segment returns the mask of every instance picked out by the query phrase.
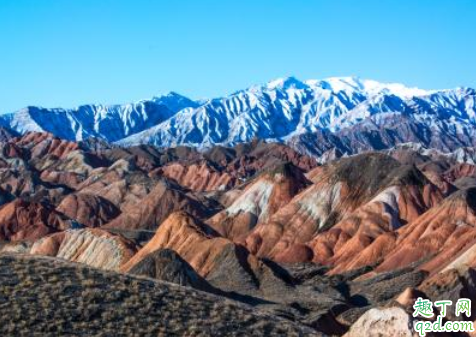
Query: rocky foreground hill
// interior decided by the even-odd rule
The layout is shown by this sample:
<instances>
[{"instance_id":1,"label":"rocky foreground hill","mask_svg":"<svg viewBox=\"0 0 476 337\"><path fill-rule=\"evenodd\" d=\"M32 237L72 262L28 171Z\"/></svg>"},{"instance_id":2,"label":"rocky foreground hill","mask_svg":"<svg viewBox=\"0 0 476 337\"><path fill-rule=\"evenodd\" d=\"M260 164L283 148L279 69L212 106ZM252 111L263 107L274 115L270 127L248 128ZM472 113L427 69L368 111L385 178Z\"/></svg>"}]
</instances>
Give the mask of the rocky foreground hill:
<instances>
[{"instance_id":1,"label":"rocky foreground hill","mask_svg":"<svg viewBox=\"0 0 476 337\"><path fill-rule=\"evenodd\" d=\"M83 266L45 258L18 256L0 256L0 281L2 285L2 293L0 311L5 322L0 327L3 336L35 335L70 336L113 336L128 335L149 336L153 335L182 336L220 336L224 335L241 336L260 336L264 335L277 336L287 335L292 336L323 336L311 329L271 315L254 310L248 306L186 287L179 286L175 284L88 268Z\"/></svg>"},{"instance_id":2,"label":"rocky foreground hill","mask_svg":"<svg viewBox=\"0 0 476 337\"><path fill-rule=\"evenodd\" d=\"M21 136L4 132L0 144L0 328L2 335L105 335L284 335L409 336L413 335L411 309L416 297L456 300L461 297L476 299L476 166L457 157L405 145L382 152L365 153L320 164L314 159L281 144L255 141L230 147L215 146L203 152L188 147L158 148L152 146L118 147L99 142L75 142L63 140L47 133L31 132Z\"/></svg>"}]
</instances>

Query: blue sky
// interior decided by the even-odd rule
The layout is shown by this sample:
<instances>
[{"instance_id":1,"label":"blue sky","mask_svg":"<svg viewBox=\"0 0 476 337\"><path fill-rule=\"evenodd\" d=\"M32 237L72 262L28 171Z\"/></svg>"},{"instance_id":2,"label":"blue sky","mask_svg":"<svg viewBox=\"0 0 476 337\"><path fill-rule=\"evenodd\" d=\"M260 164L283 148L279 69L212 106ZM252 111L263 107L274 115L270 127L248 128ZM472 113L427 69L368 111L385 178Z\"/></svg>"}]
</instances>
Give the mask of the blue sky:
<instances>
[{"instance_id":1,"label":"blue sky","mask_svg":"<svg viewBox=\"0 0 476 337\"><path fill-rule=\"evenodd\" d=\"M72 107L84 103L121 103L149 97L172 90L194 98L219 96L279 77L292 75L304 79L354 75L384 81L394 81L427 89L466 86L476 87L476 0L407 0L344 1L294 0L189 1L53 0L0 0L0 112L10 112L28 105Z\"/></svg>"}]
</instances>

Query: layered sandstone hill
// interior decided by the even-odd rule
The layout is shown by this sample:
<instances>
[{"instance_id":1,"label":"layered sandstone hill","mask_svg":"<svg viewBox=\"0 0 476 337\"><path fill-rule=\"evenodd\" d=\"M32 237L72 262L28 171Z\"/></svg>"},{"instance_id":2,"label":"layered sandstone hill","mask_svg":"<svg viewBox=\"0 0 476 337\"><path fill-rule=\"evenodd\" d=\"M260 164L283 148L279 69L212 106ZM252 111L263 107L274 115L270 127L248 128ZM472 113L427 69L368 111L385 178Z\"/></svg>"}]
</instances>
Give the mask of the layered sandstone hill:
<instances>
[{"instance_id":1,"label":"layered sandstone hill","mask_svg":"<svg viewBox=\"0 0 476 337\"><path fill-rule=\"evenodd\" d=\"M70 230L44 237L35 242L30 251L31 254L36 255L52 256L71 261L83 263L94 267L111 270L118 270L121 266L132 258L138 249L134 243L118 235L115 235L100 229L83 229L79 230Z\"/></svg>"},{"instance_id":2,"label":"layered sandstone hill","mask_svg":"<svg viewBox=\"0 0 476 337\"><path fill-rule=\"evenodd\" d=\"M154 236L135 256L122 266L121 271L131 271L153 252L163 249L171 249L178 253L200 275L219 288L226 291L234 291L248 295L255 295L260 292L267 292L266 282L272 283L277 288L282 287L282 291L286 289L286 285L284 281L274 275L272 268L254 256L248 253L245 249L222 237L212 229L189 214L182 211L171 214L161 225Z\"/></svg>"},{"instance_id":3,"label":"layered sandstone hill","mask_svg":"<svg viewBox=\"0 0 476 337\"><path fill-rule=\"evenodd\" d=\"M122 210L135 204L152 191L152 190L159 181L159 179L150 178L147 174L136 167L134 163L123 159L120 159L106 167L99 167L92 171L86 178L76 189L81 193L85 193L100 196L110 201L117 207Z\"/></svg>"},{"instance_id":4,"label":"layered sandstone hill","mask_svg":"<svg viewBox=\"0 0 476 337\"><path fill-rule=\"evenodd\" d=\"M267 143L259 140L255 140L250 143L239 144L232 148L225 148L218 146L213 148L205 153L205 157L215 163L226 168L227 171L231 172L235 175L244 178L269 168L272 168L280 164L289 162L305 171L308 171L318 165L317 162L311 157L300 154L289 147L276 143Z\"/></svg>"},{"instance_id":5,"label":"layered sandstone hill","mask_svg":"<svg viewBox=\"0 0 476 337\"><path fill-rule=\"evenodd\" d=\"M369 201L358 208L351 214L345 217L329 230L316 236L310 244L313 248L315 262L320 262L337 266L333 269L334 273L352 270L368 265L373 265L379 262L387 255L389 251L397 245L398 230L406 226L427 210L441 201L443 195L438 188L432 184L414 167L404 166L390 172L388 184Z\"/></svg>"},{"instance_id":6,"label":"layered sandstone hill","mask_svg":"<svg viewBox=\"0 0 476 337\"><path fill-rule=\"evenodd\" d=\"M38 158L48 156L54 156L57 158L62 158L68 155L72 151L79 149L79 145L74 142L65 141L49 133L30 132L21 137L16 139L15 144L23 149L27 149L31 158Z\"/></svg>"},{"instance_id":7,"label":"layered sandstone hill","mask_svg":"<svg viewBox=\"0 0 476 337\"><path fill-rule=\"evenodd\" d=\"M214 191L223 191L237 185L239 179L226 172L222 172L206 161L199 162L190 165L175 162L158 169L152 173L155 175L164 176L176 181L181 185L197 192Z\"/></svg>"},{"instance_id":8,"label":"layered sandstone hill","mask_svg":"<svg viewBox=\"0 0 476 337\"><path fill-rule=\"evenodd\" d=\"M193 148L182 146L173 147L173 148L160 149L153 146L145 145L134 146L126 148L120 147L111 147L108 143L108 146L94 152L102 159L110 162L114 162L121 159L134 163L138 167L145 171L151 171L157 168L172 162L191 162L203 158L202 154Z\"/></svg>"},{"instance_id":9,"label":"layered sandstone hill","mask_svg":"<svg viewBox=\"0 0 476 337\"><path fill-rule=\"evenodd\" d=\"M194 288L209 292L213 292L212 288L205 279L204 279L184 260L174 250L168 249L158 249L147 255L132 267L128 272L131 274L150 277L156 279Z\"/></svg>"},{"instance_id":10,"label":"layered sandstone hill","mask_svg":"<svg viewBox=\"0 0 476 337\"><path fill-rule=\"evenodd\" d=\"M270 144L259 141L228 147L215 147L203 152L187 147L165 149L146 146L123 148L89 140L78 144L40 133L29 133L23 136L5 133L0 142L0 252L49 256L50 261L65 260L95 268L133 274L179 284L257 307L261 311L330 335L373 333L376 329L407 333L408 313L416 296L440 299L476 296L476 166L470 163L459 163L457 157L403 146L384 153L366 153L319 164L312 159L280 144Z\"/></svg>"},{"instance_id":11,"label":"layered sandstone hill","mask_svg":"<svg viewBox=\"0 0 476 337\"><path fill-rule=\"evenodd\" d=\"M17 199L0 207L0 240L14 241L29 240L34 240L53 232L64 230L70 227L70 224L64 216L56 211L53 206L43 203L29 202L21 199Z\"/></svg>"},{"instance_id":12,"label":"layered sandstone hill","mask_svg":"<svg viewBox=\"0 0 476 337\"><path fill-rule=\"evenodd\" d=\"M240 144L232 148L227 148L219 146L213 148L200 155L193 156L189 154L185 157L180 157L153 171L151 175L165 176L185 187L197 192L225 191L240 185L247 179L263 171L268 170L287 163L291 163L302 170L307 171L317 166L316 161L309 157L301 155L289 148L281 144L269 144L257 140L249 144Z\"/></svg>"},{"instance_id":13,"label":"layered sandstone hill","mask_svg":"<svg viewBox=\"0 0 476 337\"><path fill-rule=\"evenodd\" d=\"M455 267L462 264L472 267L476 267L476 261L472 260L472 252L476 236L476 187L465 190L457 191L437 205L398 231L398 237L395 248L386 255L384 260L377 270L392 270L426 258L432 258L420 267L431 272L440 270L449 264Z\"/></svg>"},{"instance_id":14,"label":"layered sandstone hill","mask_svg":"<svg viewBox=\"0 0 476 337\"><path fill-rule=\"evenodd\" d=\"M315 182L312 186L296 196L270 218L268 222L261 224L254 229L246 240L247 247L256 254L285 262L312 261L329 264L340 264L344 270L361 267L374 261L356 261L356 251L360 253L379 237L382 244L373 255L393 241L393 232L419 215L442 199L442 195L438 188L425 178L418 169L413 166L404 165L386 155L376 154L365 154L336 162L317 169L317 173L310 172L308 176Z\"/></svg>"},{"instance_id":15,"label":"layered sandstone hill","mask_svg":"<svg viewBox=\"0 0 476 337\"><path fill-rule=\"evenodd\" d=\"M289 203L293 197L306 188L310 183L305 177L302 171L291 163L286 163L267 170L247 185L233 203L225 209L208 220L207 223L222 235L235 241L243 240L250 231L260 223L265 223L278 211Z\"/></svg>"},{"instance_id":16,"label":"layered sandstone hill","mask_svg":"<svg viewBox=\"0 0 476 337\"><path fill-rule=\"evenodd\" d=\"M99 227L110 221L119 215L120 213L119 209L111 202L99 196L83 193L73 193L64 198L56 209L58 212L62 213L68 217L77 221L81 224L90 227ZM95 215L92 218L91 215Z\"/></svg>"},{"instance_id":17,"label":"layered sandstone hill","mask_svg":"<svg viewBox=\"0 0 476 337\"><path fill-rule=\"evenodd\" d=\"M134 273L145 265L151 265L151 257L166 249L174 251L182 257L209 285L205 286L194 281L190 286L250 304L262 306L267 311L285 317L293 317L293 321L298 321L311 326L317 327L326 322L331 326L340 326L334 321L332 312L338 308L345 305L345 298L334 285L321 285L322 289L318 291L309 285L299 285L290 273L277 264L258 258L250 253L243 247L221 236L205 224L183 212L172 213L158 229L154 237L130 260L120 269L125 272ZM168 277L174 279L171 272Z\"/></svg>"},{"instance_id":18,"label":"layered sandstone hill","mask_svg":"<svg viewBox=\"0 0 476 337\"><path fill-rule=\"evenodd\" d=\"M249 145L240 145L234 148L216 148L203 154L191 148L158 149L151 146L140 146L129 148L110 147L106 144L90 146L89 142L77 143L66 141L47 133L30 132L22 136L6 132L0 147L0 192L1 240L12 241L26 240L32 242L48 234L76 226L101 227L134 236L128 232L152 232L173 212L183 210L200 219L208 219L224 208L219 202L234 194L230 188L242 183L247 179L265 169L288 160L303 168L310 168L316 165L315 161L284 146L257 142ZM193 173L195 165L202 165L226 180L216 180L205 174L192 179L190 175L180 176L168 170L178 165ZM238 165L241 160L247 167ZM212 194L204 195L205 191Z\"/></svg>"},{"instance_id":19,"label":"layered sandstone hill","mask_svg":"<svg viewBox=\"0 0 476 337\"><path fill-rule=\"evenodd\" d=\"M175 211L181 210L186 211L199 218L205 218L213 214L214 210L209 203L208 205L192 195L186 193L180 186L161 178L150 192L135 204L130 205L127 209L123 209L123 213L104 227L108 228L131 229L156 229L169 215Z\"/></svg>"}]
</instances>

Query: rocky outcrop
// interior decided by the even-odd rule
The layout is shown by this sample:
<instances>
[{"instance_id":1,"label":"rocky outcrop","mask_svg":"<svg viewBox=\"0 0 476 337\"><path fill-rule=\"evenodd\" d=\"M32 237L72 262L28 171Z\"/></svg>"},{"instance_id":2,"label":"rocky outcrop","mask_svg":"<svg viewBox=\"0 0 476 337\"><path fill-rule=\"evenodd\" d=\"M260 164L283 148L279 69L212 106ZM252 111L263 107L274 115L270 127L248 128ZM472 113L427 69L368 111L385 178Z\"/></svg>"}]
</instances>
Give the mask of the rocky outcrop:
<instances>
[{"instance_id":1,"label":"rocky outcrop","mask_svg":"<svg viewBox=\"0 0 476 337\"><path fill-rule=\"evenodd\" d=\"M9 141L18 136L19 136L19 133L11 129L4 127L0 127L0 142L5 142Z\"/></svg>"},{"instance_id":2,"label":"rocky outcrop","mask_svg":"<svg viewBox=\"0 0 476 337\"><path fill-rule=\"evenodd\" d=\"M370 305L374 306L385 305L390 301L395 300L408 288L415 289L422 284L429 273L410 267L399 269L383 273L364 273L363 275L348 281L349 290L353 303L359 306L363 305L367 306Z\"/></svg>"},{"instance_id":3,"label":"rocky outcrop","mask_svg":"<svg viewBox=\"0 0 476 337\"><path fill-rule=\"evenodd\" d=\"M412 317L399 307L390 307L388 308L378 308L370 309L357 320L357 322L352 325L348 333L343 336L348 337L360 337L365 336L374 337L386 335L388 336L403 337L417 337L418 335L413 328L413 321Z\"/></svg>"},{"instance_id":4,"label":"rocky outcrop","mask_svg":"<svg viewBox=\"0 0 476 337\"><path fill-rule=\"evenodd\" d=\"M85 180L85 176L72 172L65 172L45 170L40 174L40 179L45 182L55 185L65 186L73 190L77 189L80 184Z\"/></svg>"},{"instance_id":5,"label":"rocky outcrop","mask_svg":"<svg viewBox=\"0 0 476 337\"><path fill-rule=\"evenodd\" d=\"M286 163L291 163L302 170L307 172L318 165L315 159L309 156L303 155L287 146L277 143L267 143L263 141L255 140L250 143L240 144L236 145L231 151L234 155L233 159L221 160L220 163L226 162L226 171L235 173L234 175L242 177L249 177L257 173L277 166ZM211 150L206 155L210 158L224 158L218 155L219 151ZM224 148L217 147L219 150Z\"/></svg>"},{"instance_id":6,"label":"rocky outcrop","mask_svg":"<svg viewBox=\"0 0 476 337\"><path fill-rule=\"evenodd\" d=\"M471 164L465 163L457 163L448 169L443 175L444 178L451 182L454 182L460 179L467 177L476 177L476 166Z\"/></svg>"},{"instance_id":7,"label":"rocky outcrop","mask_svg":"<svg viewBox=\"0 0 476 337\"><path fill-rule=\"evenodd\" d=\"M455 269L448 269L434 275L425 281L418 289L422 291L425 295L433 301L444 300L451 300L454 304L461 298L470 298L473 302L476 297L476 269L470 268L457 270ZM452 309L447 315L448 319L455 320L462 320L463 317L457 317ZM473 309L468 320L472 320L476 319L476 314Z\"/></svg>"},{"instance_id":8,"label":"rocky outcrop","mask_svg":"<svg viewBox=\"0 0 476 337\"><path fill-rule=\"evenodd\" d=\"M69 152L61 158L59 158L54 155L50 155L38 158L32 162L39 171L46 171L66 173L73 173L84 177L91 173L95 168L108 166L107 162L102 161L95 155L77 150Z\"/></svg>"}]
</instances>

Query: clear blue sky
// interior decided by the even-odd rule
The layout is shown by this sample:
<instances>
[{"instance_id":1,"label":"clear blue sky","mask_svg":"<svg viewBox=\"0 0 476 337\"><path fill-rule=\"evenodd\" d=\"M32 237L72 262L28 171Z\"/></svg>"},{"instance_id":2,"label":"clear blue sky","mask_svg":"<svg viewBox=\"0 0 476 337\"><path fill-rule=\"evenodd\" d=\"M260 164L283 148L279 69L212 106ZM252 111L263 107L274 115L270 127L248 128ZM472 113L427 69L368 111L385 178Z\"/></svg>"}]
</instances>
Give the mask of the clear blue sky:
<instances>
[{"instance_id":1,"label":"clear blue sky","mask_svg":"<svg viewBox=\"0 0 476 337\"><path fill-rule=\"evenodd\" d=\"M146 98L173 90L193 98L218 96L279 77L294 75L302 79L353 75L384 81L394 81L429 89L462 86L476 87L476 1L472 0L398 0L350 1L289 0L191 1L101 0L0 0L0 112L9 112L28 105L72 107L84 103L120 103Z\"/></svg>"}]
</instances>

